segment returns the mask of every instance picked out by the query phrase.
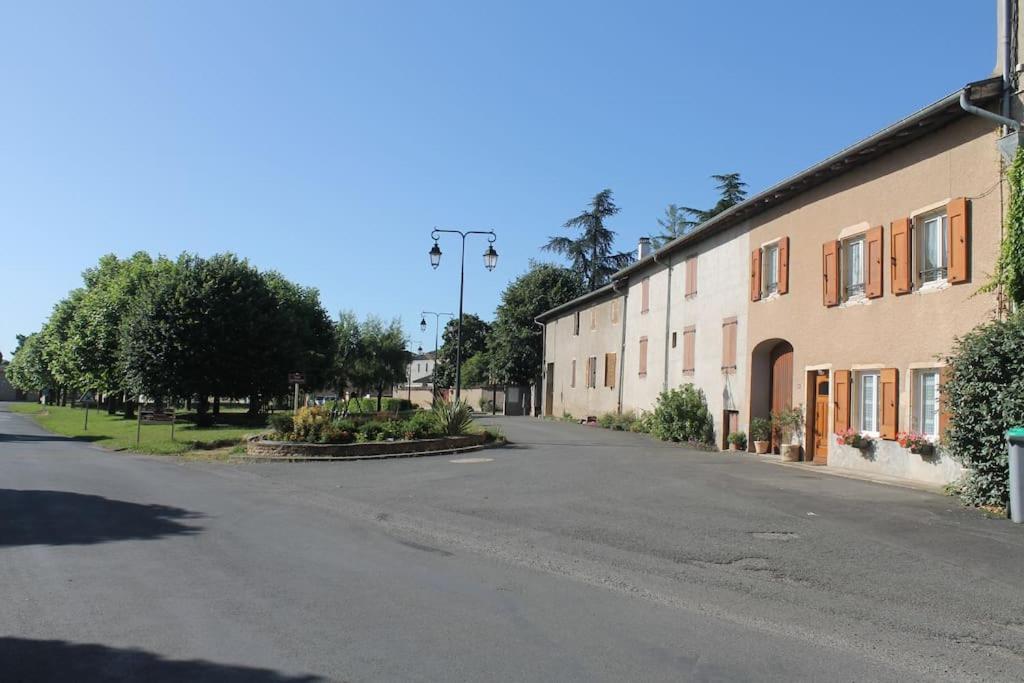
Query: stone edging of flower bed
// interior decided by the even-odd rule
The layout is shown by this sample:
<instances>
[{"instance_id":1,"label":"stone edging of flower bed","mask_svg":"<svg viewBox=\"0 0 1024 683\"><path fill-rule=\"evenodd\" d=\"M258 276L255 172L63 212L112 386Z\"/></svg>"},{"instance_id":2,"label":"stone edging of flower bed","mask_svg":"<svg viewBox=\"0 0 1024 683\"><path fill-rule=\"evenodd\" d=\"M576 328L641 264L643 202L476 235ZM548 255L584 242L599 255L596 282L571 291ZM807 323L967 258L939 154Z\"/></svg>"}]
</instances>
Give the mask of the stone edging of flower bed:
<instances>
[{"instance_id":1,"label":"stone edging of flower bed","mask_svg":"<svg viewBox=\"0 0 1024 683\"><path fill-rule=\"evenodd\" d=\"M411 457L478 450L487 444L487 434L472 434L468 435L432 439L341 444L321 444L267 440L256 437L247 442L245 455L235 456L247 460L269 460L302 461L306 460L329 461Z\"/></svg>"}]
</instances>

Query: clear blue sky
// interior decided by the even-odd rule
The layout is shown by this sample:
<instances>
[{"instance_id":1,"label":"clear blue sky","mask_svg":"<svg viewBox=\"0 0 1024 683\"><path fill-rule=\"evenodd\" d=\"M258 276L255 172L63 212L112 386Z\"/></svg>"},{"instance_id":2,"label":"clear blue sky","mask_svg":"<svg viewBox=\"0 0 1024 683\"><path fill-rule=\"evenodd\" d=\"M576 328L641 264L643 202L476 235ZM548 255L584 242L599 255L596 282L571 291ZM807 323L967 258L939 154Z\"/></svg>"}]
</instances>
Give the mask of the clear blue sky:
<instances>
[{"instance_id":1,"label":"clear blue sky","mask_svg":"<svg viewBox=\"0 0 1024 683\"><path fill-rule=\"evenodd\" d=\"M994 2L897 0L750 2L340 2L131 2L0 2L0 239L3 249L0 307L0 350L9 357L16 333L36 331L56 301L80 283L80 272L104 253L234 252L320 291L326 308L401 317L414 346L434 344L417 326L421 309L457 310L457 243L445 240L443 266L434 273L427 259L430 226L496 229L501 258L494 274L482 269L483 241L468 245L466 310L490 319L502 287L542 254L538 248L603 187L611 187L623 212L612 222L624 250L657 228L655 221L669 202L708 207L716 200L709 174L740 170L755 192L991 71L995 52Z\"/></svg>"}]
</instances>

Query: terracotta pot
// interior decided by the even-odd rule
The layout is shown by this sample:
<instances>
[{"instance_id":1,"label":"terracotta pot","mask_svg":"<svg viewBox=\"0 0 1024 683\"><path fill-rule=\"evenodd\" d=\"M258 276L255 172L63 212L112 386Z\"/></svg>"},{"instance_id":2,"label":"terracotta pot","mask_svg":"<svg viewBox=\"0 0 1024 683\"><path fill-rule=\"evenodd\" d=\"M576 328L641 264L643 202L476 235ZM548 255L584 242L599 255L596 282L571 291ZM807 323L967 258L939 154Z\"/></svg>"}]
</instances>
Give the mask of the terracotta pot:
<instances>
[{"instance_id":1,"label":"terracotta pot","mask_svg":"<svg viewBox=\"0 0 1024 683\"><path fill-rule=\"evenodd\" d=\"M737 451L738 449L737 445L734 443L729 443L728 446L728 450L731 451Z\"/></svg>"},{"instance_id":2,"label":"terracotta pot","mask_svg":"<svg viewBox=\"0 0 1024 683\"><path fill-rule=\"evenodd\" d=\"M754 443L755 449L756 454L765 454L769 451L770 441L755 441Z\"/></svg>"}]
</instances>

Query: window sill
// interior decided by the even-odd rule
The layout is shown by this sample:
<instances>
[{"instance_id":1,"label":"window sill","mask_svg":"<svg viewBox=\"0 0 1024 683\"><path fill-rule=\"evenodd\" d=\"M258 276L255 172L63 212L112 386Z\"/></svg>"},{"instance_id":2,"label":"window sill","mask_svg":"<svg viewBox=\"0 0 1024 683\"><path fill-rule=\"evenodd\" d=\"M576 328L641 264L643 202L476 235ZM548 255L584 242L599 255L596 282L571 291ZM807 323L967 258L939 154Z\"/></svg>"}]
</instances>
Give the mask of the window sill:
<instances>
[{"instance_id":1,"label":"window sill","mask_svg":"<svg viewBox=\"0 0 1024 683\"><path fill-rule=\"evenodd\" d=\"M866 295L860 294L840 302L839 308L845 308L864 305L868 305L872 302Z\"/></svg>"},{"instance_id":2,"label":"window sill","mask_svg":"<svg viewBox=\"0 0 1024 683\"><path fill-rule=\"evenodd\" d=\"M781 294L776 291L768 294L762 293L760 301L769 302L780 298Z\"/></svg>"},{"instance_id":3,"label":"window sill","mask_svg":"<svg viewBox=\"0 0 1024 683\"><path fill-rule=\"evenodd\" d=\"M928 282L921 284L915 289L915 293L923 295L938 292L947 289L951 286L947 279L941 279Z\"/></svg>"},{"instance_id":4,"label":"window sill","mask_svg":"<svg viewBox=\"0 0 1024 683\"><path fill-rule=\"evenodd\" d=\"M696 298L697 294L696 292L691 292L693 293L688 293L684 295L684 299L688 300Z\"/></svg>"},{"instance_id":5,"label":"window sill","mask_svg":"<svg viewBox=\"0 0 1024 683\"><path fill-rule=\"evenodd\" d=\"M696 373L693 369L689 369L687 370L683 370L682 373L685 376L692 376Z\"/></svg>"}]
</instances>

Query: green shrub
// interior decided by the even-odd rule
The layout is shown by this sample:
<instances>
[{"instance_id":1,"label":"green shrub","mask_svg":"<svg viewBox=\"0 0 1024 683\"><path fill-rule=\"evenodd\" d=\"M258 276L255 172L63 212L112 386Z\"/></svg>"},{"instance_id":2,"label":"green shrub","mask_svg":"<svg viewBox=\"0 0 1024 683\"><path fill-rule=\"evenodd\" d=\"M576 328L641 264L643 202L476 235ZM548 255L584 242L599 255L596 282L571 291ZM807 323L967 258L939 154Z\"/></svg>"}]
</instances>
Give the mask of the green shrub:
<instances>
[{"instance_id":1,"label":"green shrub","mask_svg":"<svg viewBox=\"0 0 1024 683\"><path fill-rule=\"evenodd\" d=\"M753 441L771 441L772 423L770 419L762 417L753 417L750 422L750 436Z\"/></svg>"},{"instance_id":2,"label":"green shrub","mask_svg":"<svg viewBox=\"0 0 1024 683\"><path fill-rule=\"evenodd\" d=\"M651 433L653 429L653 412L642 411L640 416L630 426L630 431L641 433Z\"/></svg>"},{"instance_id":3,"label":"green shrub","mask_svg":"<svg viewBox=\"0 0 1024 683\"><path fill-rule=\"evenodd\" d=\"M449 401L442 399L434 400L432 411L443 435L453 436L466 434L472 424L472 413L468 405L462 400Z\"/></svg>"},{"instance_id":4,"label":"green shrub","mask_svg":"<svg viewBox=\"0 0 1024 683\"><path fill-rule=\"evenodd\" d=\"M597 422L602 427L618 431L633 431L633 426L637 421L636 414L632 411L620 414L608 412L598 417Z\"/></svg>"},{"instance_id":5,"label":"green shrub","mask_svg":"<svg viewBox=\"0 0 1024 683\"><path fill-rule=\"evenodd\" d=\"M714 430L713 421L703 392L689 383L680 388L664 391L658 397L652 419L652 434L661 439L679 442L690 442L707 445L713 444Z\"/></svg>"},{"instance_id":6,"label":"green shrub","mask_svg":"<svg viewBox=\"0 0 1024 683\"><path fill-rule=\"evenodd\" d=\"M377 398L350 398L347 405L350 413L388 413L393 414L397 412L414 409L415 407L408 399L392 397L386 397L382 399L380 412L377 409ZM342 408L345 404L342 401Z\"/></svg>"},{"instance_id":7,"label":"green shrub","mask_svg":"<svg viewBox=\"0 0 1024 683\"><path fill-rule=\"evenodd\" d=\"M273 432L279 435L284 436L291 434L294 428L293 416L289 414L276 413L269 416L268 423Z\"/></svg>"},{"instance_id":8,"label":"green shrub","mask_svg":"<svg viewBox=\"0 0 1024 683\"><path fill-rule=\"evenodd\" d=\"M403 423L406 438L423 439L440 437L442 433L436 417L431 411L418 411L410 418Z\"/></svg>"},{"instance_id":9,"label":"green shrub","mask_svg":"<svg viewBox=\"0 0 1024 683\"><path fill-rule=\"evenodd\" d=\"M736 446L737 449L742 450L747 449L747 438L745 433L741 431L728 433L727 442L732 445Z\"/></svg>"},{"instance_id":10,"label":"green shrub","mask_svg":"<svg viewBox=\"0 0 1024 683\"><path fill-rule=\"evenodd\" d=\"M946 358L947 372L941 390L943 405L950 418L944 441L952 456L969 469L958 490L961 499L967 504L1005 506L1008 502L1007 474L1008 468L1005 433L1008 428L1024 424L1024 312L1018 312L1005 321L996 321L979 326L957 341L950 355Z\"/></svg>"},{"instance_id":11,"label":"green shrub","mask_svg":"<svg viewBox=\"0 0 1024 683\"><path fill-rule=\"evenodd\" d=\"M331 425L330 410L320 406L300 407L293 417L293 429L289 436L289 440L317 443L322 441L322 432Z\"/></svg>"},{"instance_id":12,"label":"green shrub","mask_svg":"<svg viewBox=\"0 0 1024 683\"><path fill-rule=\"evenodd\" d=\"M371 420L362 424L357 431L357 438L361 441L377 441L383 439L382 435L389 427L387 422L376 420Z\"/></svg>"}]
</instances>

